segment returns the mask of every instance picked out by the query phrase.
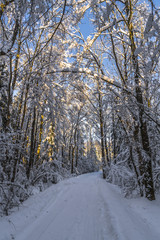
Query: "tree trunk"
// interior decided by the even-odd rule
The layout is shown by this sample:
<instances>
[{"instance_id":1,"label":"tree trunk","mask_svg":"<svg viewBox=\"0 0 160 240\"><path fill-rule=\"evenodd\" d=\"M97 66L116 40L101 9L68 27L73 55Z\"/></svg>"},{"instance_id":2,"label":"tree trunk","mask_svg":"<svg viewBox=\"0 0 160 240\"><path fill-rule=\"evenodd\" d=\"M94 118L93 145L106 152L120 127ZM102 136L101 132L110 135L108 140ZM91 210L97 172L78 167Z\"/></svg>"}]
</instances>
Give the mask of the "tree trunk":
<instances>
[{"instance_id":1,"label":"tree trunk","mask_svg":"<svg viewBox=\"0 0 160 240\"><path fill-rule=\"evenodd\" d=\"M131 46L132 60L135 73L135 86L136 98L138 106L139 127L140 129L139 133L140 133L142 144L143 149L146 155L147 156L144 156L142 160L142 165L139 167L142 169L144 177L145 191L146 197L150 200L155 200L155 196L153 184L152 167L151 156L151 152L149 142L148 132L147 125L145 117L144 108L143 97L140 85L139 78L140 77L139 70L139 65L137 55L136 57L134 53L136 49L136 48L134 40L133 26L131 22L129 25L129 33L131 44ZM132 11L132 9L129 10Z\"/></svg>"},{"instance_id":2,"label":"tree trunk","mask_svg":"<svg viewBox=\"0 0 160 240\"><path fill-rule=\"evenodd\" d=\"M101 142L101 146L102 162L102 166L103 176L104 180L106 178L105 167L106 167L105 154L104 139L104 124L103 120L102 105L102 99L99 86L99 82L98 84L98 86L99 94L98 92L99 98L99 113L100 129Z\"/></svg>"},{"instance_id":3,"label":"tree trunk","mask_svg":"<svg viewBox=\"0 0 160 240\"><path fill-rule=\"evenodd\" d=\"M33 115L32 125L31 132L31 138L30 153L29 162L26 174L27 174L27 177L29 180L31 168L33 167L34 159L34 145L35 129L36 113L36 109L34 106Z\"/></svg>"}]
</instances>

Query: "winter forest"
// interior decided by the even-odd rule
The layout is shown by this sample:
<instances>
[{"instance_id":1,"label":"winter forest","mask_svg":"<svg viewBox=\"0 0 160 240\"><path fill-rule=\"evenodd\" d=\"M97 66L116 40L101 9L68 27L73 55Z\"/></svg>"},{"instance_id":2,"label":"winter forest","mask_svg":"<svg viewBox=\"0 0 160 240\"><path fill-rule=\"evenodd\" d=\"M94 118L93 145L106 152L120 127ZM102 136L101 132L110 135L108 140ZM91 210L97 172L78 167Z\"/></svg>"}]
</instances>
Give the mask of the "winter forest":
<instances>
[{"instance_id":1,"label":"winter forest","mask_svg":"<svg viewBox=\"0 0 160 240\"><path fill-rule=\"evenodd\" d=\"M34 0L1 0L0 7L0 215L8 215L13 207L17 206L29 197L33 186L43 190L48 186L70 176L102 170L104 178L109 182L119 186L125 197L140 196L154 201L156 194L160 192L160 35L160 9L155 4L154 0ZM88 36L83 36L82 21L86 21L88 25Z\"/></svg>"}]
</instances>

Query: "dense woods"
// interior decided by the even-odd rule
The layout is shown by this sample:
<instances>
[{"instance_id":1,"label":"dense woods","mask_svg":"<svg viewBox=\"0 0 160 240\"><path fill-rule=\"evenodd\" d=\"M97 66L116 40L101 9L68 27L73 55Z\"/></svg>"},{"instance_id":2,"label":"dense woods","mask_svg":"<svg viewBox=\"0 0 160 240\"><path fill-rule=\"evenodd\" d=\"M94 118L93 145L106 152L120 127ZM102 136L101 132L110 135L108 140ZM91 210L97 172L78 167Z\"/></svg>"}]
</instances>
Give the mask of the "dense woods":
<instances>
[{"instance_id":1,"label":"dense woods","mask_svg":"<svg viewBox=\"0 0 160 240\"><path fill-rule=\"evenodd\" d=\"M1 213L8 214L10 209L26 199L32 192L33 185L41 190L46 186L72 174L79 174L96 171L102 168L104 177L110 182L119 185L126 196L143 196L151 200L155 200L155 194L159 192L160 186L160 82L159 70L160 64L159 58L160 46L160 13L152 0L142 2L137 0L2 0L0 4L0 209ZM83 18L87 19L93 27L93 33L86 38L80 30Z\"/></svg>"}]
</instances>

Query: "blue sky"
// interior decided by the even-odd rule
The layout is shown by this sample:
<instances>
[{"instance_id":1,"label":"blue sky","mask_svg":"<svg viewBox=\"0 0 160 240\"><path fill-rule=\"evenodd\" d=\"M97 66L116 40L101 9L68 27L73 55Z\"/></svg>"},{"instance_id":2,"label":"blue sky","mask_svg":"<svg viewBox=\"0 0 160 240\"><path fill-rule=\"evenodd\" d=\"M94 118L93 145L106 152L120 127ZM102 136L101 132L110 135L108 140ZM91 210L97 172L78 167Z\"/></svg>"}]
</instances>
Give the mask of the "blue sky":
<instances>
[{"instance_id":1,"label":"blue sky","mask_svg":"<svg viewBox=\"0 0 160 240\"><path fill-rule=\"evenodd\" d=\"M85 39L88 37L86 36L88 36L94 32L94 30L92 24L90 23L88 17L89 19L89 12L87 12L84 17L81 24L79 25L80 27L80 29ZM155 6L160 8L160 0L153 0L153 1L155 5ZM141 1L144 2L149 2L148 0L144 1L146 0Z\"/></svg>"},{"instance_id":2,"label":"blue sky","mask_svg":"<svg viewBox=\"0 0 160 240\"><path fill-rule=\"evenodd\" d=\"M160 0L153 0L154 4L158 7L160 7Z\"/></svg>"}]
</instances>

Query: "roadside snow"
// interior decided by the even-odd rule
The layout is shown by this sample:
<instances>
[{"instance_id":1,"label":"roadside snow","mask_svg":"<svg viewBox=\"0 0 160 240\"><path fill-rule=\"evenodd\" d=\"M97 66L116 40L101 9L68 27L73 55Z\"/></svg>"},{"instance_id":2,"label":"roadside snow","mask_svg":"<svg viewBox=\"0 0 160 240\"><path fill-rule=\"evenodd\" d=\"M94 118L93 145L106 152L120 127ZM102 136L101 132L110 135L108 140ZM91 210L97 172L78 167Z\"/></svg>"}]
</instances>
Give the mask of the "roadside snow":
<instances>
[{"instance_id":1,"label":"roadside snow","mask_svg":"<svg viewBox=\"0 0 160 240\"><path fill-rule=\"evenodd\" d=\"M0 240L9 240L13 239L18 240L136 240L160 240L160 230L159 226L160 220L160 198L152 202L142 198L134 199L124 199L121 194L119 189L115 186L105 182L102 178L100 173L95 173L93 174L87 174L83 175L63 181L30 198L16 211L9 216L0 219Z\"/></svg>"}]
</instances>

